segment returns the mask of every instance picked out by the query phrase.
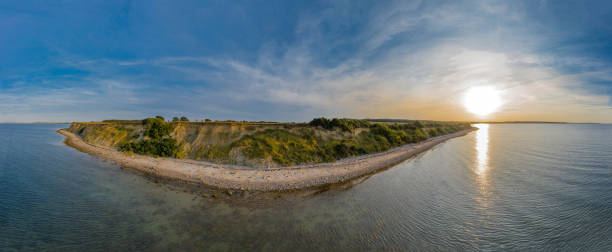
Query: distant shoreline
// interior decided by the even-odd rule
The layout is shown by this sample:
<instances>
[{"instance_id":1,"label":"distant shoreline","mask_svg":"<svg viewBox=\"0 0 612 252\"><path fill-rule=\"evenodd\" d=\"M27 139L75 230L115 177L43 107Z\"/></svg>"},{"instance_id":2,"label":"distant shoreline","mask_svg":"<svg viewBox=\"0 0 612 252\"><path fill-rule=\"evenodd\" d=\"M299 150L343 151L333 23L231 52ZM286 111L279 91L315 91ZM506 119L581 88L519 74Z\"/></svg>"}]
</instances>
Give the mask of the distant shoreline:
<instances>
[{"instance_id":1,"label":"distant shoreline","mask_svg":"<svg viewBox=\"0 0 612 252\"><path fill-rule=\"evenodd\" d=\"M138 155L127 155L112 148L86 143L78 136L63 129L57 130L59 134L66 136L66 144L80 151L112 161L124 167L131 168L155 175L195 183L200 183L224 189L266 191L276 191L300 189L342 182L354 178L397 164L452 138L463 136L477 129L474 128L432 138L418 143L404 145L384 152L368 155L349 158L330 163L273 168L269 169L255 169L251 167L216 164L208 162L184 159L164 158L156 158Z\"/></svg>"},{"instance_id":2,"label":"distant shoreline","mask_svg":"<svg viewBox=\"0 0 612 252\"><path fill-rule=\"evenodd\" d=\"M48 124L52 125L63 124L72 124L69 122L0 122L0 124L14 124L18 125L20 124L24 125L41 124Z\"/></svg>"},{"instance_id":3,"label":"distant shoreline","mask_svg":"<svg viewBox=\"0 0 612 252\"><path fill-rule=\"evenodd\" d=\"M608 125L612 124L612 123L594 122L559 122L537 121L494 121L490 122L484 121L485 122L477 121L456 121L459 122L464 122L472 124L597 124ZM401 122L424 121L432 121L430 120L417 120L395 119L362 119L371 122ZM0 122L0 124L71 124L71 122ZM206 122L206 123L211 124L236 123L241 123L237 121L213 121L211 122ZM266 124L300 124L302 123L296 122L260 122ZM197 120L193 122L198 123ZM259 123L258 121L253 123ZM200 123L205 123L205 122L199 122Z\"/></svg>"}]
</instances>

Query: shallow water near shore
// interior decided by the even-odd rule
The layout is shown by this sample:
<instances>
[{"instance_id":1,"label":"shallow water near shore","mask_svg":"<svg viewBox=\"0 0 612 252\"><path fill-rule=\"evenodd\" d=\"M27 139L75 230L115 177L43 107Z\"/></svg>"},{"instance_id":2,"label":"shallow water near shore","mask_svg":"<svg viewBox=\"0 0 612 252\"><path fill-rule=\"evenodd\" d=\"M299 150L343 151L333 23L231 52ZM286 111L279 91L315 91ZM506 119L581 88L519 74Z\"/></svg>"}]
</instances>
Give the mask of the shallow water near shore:
<instances>
[{"instance_id":1,"label":"shallow water near shore","mask_svg":"<svg viewBox=\"0 0 612 252\"><path fill-rule=\"evenodd\" d=\"M414 158L383 171L342 184L313 190L284 193L226 193L196 186L162 182L77 151L63 144L63 137L54 131L67 125L32 125L0 124L0 250L242 250L454 250L458 249L479 250L612 250L612 125L568 124L505 124L477 125L481 130L448 141Z\"/></svg>"}]
</instances>

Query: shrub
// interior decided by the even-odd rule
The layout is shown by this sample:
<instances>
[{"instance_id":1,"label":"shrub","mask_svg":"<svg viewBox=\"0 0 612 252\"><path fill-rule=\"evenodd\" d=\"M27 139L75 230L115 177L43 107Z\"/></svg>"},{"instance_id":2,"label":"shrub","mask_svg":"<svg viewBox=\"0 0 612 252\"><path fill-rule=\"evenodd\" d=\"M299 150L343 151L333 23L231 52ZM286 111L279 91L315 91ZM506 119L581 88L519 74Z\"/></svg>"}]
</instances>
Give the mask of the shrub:
<instances>
[{"instance_id":1,"label":"shrub","mask_svg":"<svg viewBox=\"0 0 612 252\"><path fill-rule=\"evenodd\" d=\"M314 126L318 126L322 127L326 129L331 129L332 127L330 122L327 118L323 117L319 118L315 118L309 122L309 125Z\"/></svg>"},{"instance_id":2,"label":"shrub","mask_svg":"<svg viewBox=\"0 0 612 252\"><path fill-rule=\"evenodd\" d=\"M146 127L145 131L145 135L151 138L152 139L160 139L169 134L172 130L172 129L171 125L170 125L159 118L148 118L143 120L143 123Z\"/></svg>"},{"instance_id":3,"label":"shrub","mask_svg":"<svg viewBox=\"0 0 612 252\"><path fill-rule=\"evenodd\" d=\"M366 128L370 126L369 122L365 120L352 119L338 118L334 118L330 120L324 117L316 118L309 122L309 125L314 126L319 126L328 129L339 128L345 131L353 132L357 128Z\"/></svg>"},{"instance_id":4,"label":"shrub","mask_svg":"<svg viewBox=\"0 0 612 252\"><path fill-rule=\"evenodd\" d=\"M275 129L268 129L254 134L245 136L236 142L232 143L231 147L241 147L243 154L249 158L254 159L271 159L276 162L283 165L288 165L320 161L320 157L317 154L317 144L316 142L285 130Z\"/></svg>"},{"instance_id":5,"label":"shrub","mask_svg":"<svg viewBox=\"0 0 612 252\"><path fill-rule=\"evenodd\" d=\"M155 118L147 118L142 121L143 125L145 125L144 135L150 138L136 142L125 143L119 147L121 151L129 153L131 152L146 155L166 157L177 157L179 146L176 140L169 137L167 137L172 131L172 127L168 122L167 124L160 115Z\"/></svg>"},{"instance_id":6,"label":"shrub","mask_svg":"<svg viewBox=\"0 0 612 252\"><path fill-rule=\"evenodd\" d=\"M398 130L394 130L385 124L379 123L375 123L371 129L371 131L373 134L382 136L387 139L387 140L392 146L396 146L400 145L405 142L405 141L407 137L405 132Z\"/></svg>"},{"instance_id":7,"label":"shrub","mask_svg":"<svg viewBox=\"0 0 612 252\"><path fill-rule=\"evenodd\" d=\"M428 135L431 137L435 137L439 135L439 133L437 129L435 128L430 129L428 131Z\"/></svg>"},{"instance_id":8,"label":"shrub","mask_svg":"<svg viewBox=\"0 0 612 252\"><path fill-rule=\"evenodd\" d=\"M178 145L176 140L171 138L166 138L159 140L145 140L138 142L128 143L121 146L120 150L124 152L131 152L146 155L165 157L176 157L178 152Z\"/></svg>"},{"instance_id":9,"label":"shrub","mask_svg":"<svg viewBox=\"0 0 612 252\"><path fill-rule=\"evenodd\" d=\"M419 121L415 121L414 124L415 127L418 128L422 128L424 127L423 123Z\"/></svg>"},{"instance_id":10,"label":"shrub","mask_svg":"<svg viewBox=\"0 0 612 252\"><path fill-rule=\"evenodd\" d=\"M251 125L245 125L244 129L248 134L229 144L215 144L203 146L194 153L190 153L190 157L233 163L240 160L231 160L235 157L232 151L239 151L246 159L269 160L284 166L311 163L329 162L356 155L362 155L385 151L391 148L405 144L423 141L429 137L452 133L471 127L469 123L402 121L397 121L392 124L374 123L362 120L339 118L329 119L323 117L314 119L308 124L313 127L282 127L258 131L256 127ZM178 124L165 122L162 118L147 118L141 121L145 127L143 131L144 139L139 141L141 135L128 132L123 133L124 128L118 128L116 133L111 136L122 140L117 144L125 153L136 153L146 155L168 157L183 157L187 155L181 151L180 144L169 136L173 129ZM365 129L358 134L336 134L332 132L321 134L320 129L313 128L318 127L328 130L338 129L353 132L359 128ZM222 132L216 136L220 139L228 139L240 136L230 136ZM172 121L184 121L183 118L174 117Z\"/></svg>"}]
</instances>

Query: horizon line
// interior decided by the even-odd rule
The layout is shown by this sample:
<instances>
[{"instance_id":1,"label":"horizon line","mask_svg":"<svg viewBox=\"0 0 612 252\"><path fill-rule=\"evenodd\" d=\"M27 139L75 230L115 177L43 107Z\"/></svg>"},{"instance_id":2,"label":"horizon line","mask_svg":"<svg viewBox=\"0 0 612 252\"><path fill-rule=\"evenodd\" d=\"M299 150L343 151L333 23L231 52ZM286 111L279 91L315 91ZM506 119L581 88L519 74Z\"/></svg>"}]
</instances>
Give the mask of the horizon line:
<instances>
[{"instance_id":1,"label":"horizon line","mask_svg":"<svg viewBox=\"0 0 612 252\"><path fill-rule=\"evenodd\" d=\"M462 122L474 124L501 124L506 123L510 124L513 123L518 124L522 123L559 124L612 124L612 123L598 122L577 122L555 121L535 121L523 120L501 121L456 120L442 120L420 119L410 119L388 118L358 118L336 117L338 118L351 119L355 119L371 121L389 122L398 121L398 122L405 121L421 121ZM105 120L96 121L92 120L90 121L76 121L60 122L38 121L30 122L8 121L0 122L0 124L70 124L76 122L102 122ZM234 121L237 122L263 122L286 123L308 123L308 121L298 122L300 121L277 121L255 120L242 120L227 119L223 120L212 120L212 122ZM127 121L134 120L141 120L139 119L104 119L107 120L123 120ZM200 120L194 120L189 122L197 122L204 121L204 119ZM330 119L337 118L335 117L331 117ZM314 118L320 118L319 116Z\"/></svg>"}]
</instances>

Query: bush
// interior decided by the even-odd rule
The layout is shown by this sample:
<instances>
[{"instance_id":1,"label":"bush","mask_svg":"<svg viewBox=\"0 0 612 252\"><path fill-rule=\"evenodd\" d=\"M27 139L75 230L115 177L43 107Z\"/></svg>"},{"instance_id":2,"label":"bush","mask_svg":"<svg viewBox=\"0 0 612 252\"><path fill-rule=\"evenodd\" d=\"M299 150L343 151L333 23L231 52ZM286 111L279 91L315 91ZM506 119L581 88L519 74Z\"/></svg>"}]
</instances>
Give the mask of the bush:
<instances>
[{"instance_id":1,"label":"bush","mask_svg":"<svg viewBox=\"0 0 612 252\"><path fill-rule=\"evenodd\" d=\"M309 129L293 132L283 129L272 129L256 132L251 135L247 135L229 145L212 147L205 150L199 155L210 159L223 160L229 159L229 152L236 147L248 159L271 160L283 166L311 163L329 162L356 155L362 155L385 151L397 146L410 143L419 142L430 136L455 132L470 126L469 124L441 123L435 128L417 128L418 125L425 127L426 125L417 122L397 123L390 125L381 123L371 124L360 120L315 118L308 125L330 129L339 128L348 131L369 126L369 130L364 130L356 136L343 139L330 138L324 139L317 136L315 130Z\"/></svg>"},{"instance_id":2,"label":"bush","mask_svg":"<svg viewBox=\"0 0 612 252\"><path fill-rule=\"evenodd\" d=\"M369 122L365 120L338 118L334 118L330 120L324 117L316 118L309 122L309 125L314 126L319 126L328 129L339 128L345 131L353 132L357 128L366 128L370 126Z\"/></svg>"},{"instance_id":3,"label":"bush","mask_svg":"<svg viewBox=\"0 0 612 252\"><path fill-rule=\"evenodd\" d=\"M145 125L144 135L150 138L137 142L126 143L119 147L121 151L130 153L131 152L144 155L167 157L177 157L178 150L179 150L177 141L167 136L172 132L172 126L168 123L166 123L160 115L154 118L147 118L142 121L143 125Z\"/></svg>"},{"instance_id":4,"label":"bush","mask_svg":"<svg viewBox=\"0 0 612 252\"><path fill-rule=\"evenodd\" d=\"M422 128L424 127L423 123L419 121L415 121L414 124L416 128Z\"/></svg>"},{"instance_id":5,"label":"bush","mask_svg":"<svg viewBox=\"0 0 612 252\"><path fill-rule=\"evenodd\" d=\"M321 161L319 155L317 155L317 142L311 139L300 137L302 136L284 130L276 129L269 129L250 135L245 136L231 145L231 147L238 147L242 148L242 152L249 158L254 159L271 159L278 163L286 166L294 164L313 162Z\"/></svg>"},{"instance_id":6,"label":"bush","mask_svg":"<svg viewBox=\"0 0 612 252\"><path fill-rule=\"evenodd\" d=\"M176 140L171 138L167 138L159 140L144 140L139 142L133 143L127 143L120 147L120 150L124 152L131 152L146 155L164 157L176 157L178 152L178 145Z\"/></svg>"},{"instance_id":7,"label":"bush","mask_svg":"<svg viewBox=\"0 0 612 252\"><path fill-rule=\"evenodd\" d=\"M204 146L195 153L189 153L191 157L232 163L241 161L231 159L235 157L232 151L239 151L248 160L272 161L284 166L312 163L329 162L356 155L361 155L381 152L405 144L419 142L431 137L452 133L471 127L469 123L401 121L392 124L372 123L362 120L338 118L330 119L322 117L314 119L308 124L312 127L281 128L257 131L255 126L247 125L243 128L248 134L229 144L214 144ZM182 157L186 154L181 152L180 144L169 136L177 123L169 123L158 117L142 119L144 139L140 138L141 134L124 133L111 135L121 140L117 144L123 152L164 157ZM329 130L337 129L353 132L359 128L364 129L358 134L337 134L333 132L321 134L321 129L311 128L318 127ZM174 117L172 121L184 121L183 118ZM219 138L228 139L219 133Z\"/></svg>"},{"instance_id":8,"label":"bush","mask_svg":"<svg viewBox=\"0 0 612 252\"><path fill-rule=\"evenodd\" d=\"M322 127L326 129L331 129L332 127L331 123L330 122L327 118L323 117L319 118L316 118L310 121L309 124L309 125L314 126L318 126Z\"/></svg>"},{"instance_id":9,"label":"bush","mask_svg":"<svg viewBox=\"0 0 612 252\"><path fill-rule=\"evenodd\" d=\"M167 135L172 131L172 127L161 119L156 117L157 118L148 118L143 120L143 123L146 127L145 131L145 135L151 138L152 139L160 139Z\"/></svg>"},{"instance_id":10,"label":"bush","mask_svg":"<svg viewBox=\"0 0 612 252\"><path fill-rule=\"evenodd\" d=\"M370 129L373 134L382 136L387 139L388 142L393 146L397 146L406 143L407 136L405 132L400 130L394 130L385 124L379 123L372 125L374 126Z\"/></svg>"}]
</instances>

